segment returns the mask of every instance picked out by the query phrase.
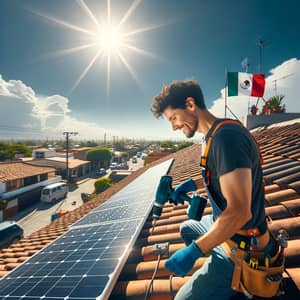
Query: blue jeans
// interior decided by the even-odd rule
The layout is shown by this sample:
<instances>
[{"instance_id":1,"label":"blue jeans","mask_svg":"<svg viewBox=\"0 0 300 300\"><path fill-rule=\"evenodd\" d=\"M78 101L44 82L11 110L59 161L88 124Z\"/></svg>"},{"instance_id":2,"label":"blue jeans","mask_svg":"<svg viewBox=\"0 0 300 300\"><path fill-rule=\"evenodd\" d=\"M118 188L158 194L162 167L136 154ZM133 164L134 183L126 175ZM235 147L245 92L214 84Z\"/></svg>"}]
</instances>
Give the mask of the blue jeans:
<instances>
[{"instance_id":1,"label":"blue jeans","mask_svg":"<svg viewBox=\"0 0 300 300\"><path fill-rule=\"evenodd\" d=\"M218 246L211 251L211 255L207 259L201 268L194 273L189 281L182 286L176 295L175 300L223 300L230 299L236 292L231 289L231 284L234 265L233 263L223 250L221 246ZM197 239L201 235L207 232L213 223L213 219L212 215L207 215L202 217L201 221L189 220L182 223L180 227L180 233L186 245L189 245L192 241Z\"/></svg>"}]
</instances>

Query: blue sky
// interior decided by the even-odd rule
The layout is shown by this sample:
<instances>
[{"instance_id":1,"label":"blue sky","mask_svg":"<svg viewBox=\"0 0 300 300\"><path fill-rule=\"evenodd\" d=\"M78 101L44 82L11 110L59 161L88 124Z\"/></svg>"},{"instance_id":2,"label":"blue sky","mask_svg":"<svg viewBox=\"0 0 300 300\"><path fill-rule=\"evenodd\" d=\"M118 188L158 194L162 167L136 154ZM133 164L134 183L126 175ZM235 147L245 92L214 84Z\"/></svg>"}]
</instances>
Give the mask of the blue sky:
<instances>
[{"instance_id":1,"label":"blue sky","mask_svg":"<svg viewBox=\"0 0 300 300\"><path fill-rule=\"evenodd\" d=\"M250 59L250 72L255 73L259 71L259 52L257 44L261 37L267 42L263 52L263 71L269 79L266 92L270 97L274 91L274 79L293 74L277 82L278 93L285 93L288 101L287 111L300 111L296 98L300 91L296 80L299 76L300 26L298 14L300 6L296 0L251 1L155 0L132 1L126 0L53 0L49 1L31 0L0 0L0 118L0 137L11 135L26 137L40 136L44 137L59 136L63 130L79 131L78 138L101 139L106 132L107 137L161 138L182 139L182 133L174 133L165 120L156 120L150 112L151 98L160 91L162 85L174 80L195 77L202 87L208 108L214 113L221 116L223 110L221 93L224 87L226 66L230 71L242 71L241 62L246 56ZM67 55L60 55L62 50L91 44L90 35L83 31L95 31L96 23L106 19L109 5L112 22L119 23L131 6L131 12L120 27L125 32L132 32L144 28L153 28L131 35L128 43L135 48L144 49L143 53L124 47L119 48L123 61L115 52L111 53L109 88L107 82L107 54L99 55L84 77L83 73L99 49L95 46L72 52ZM242 118L247 111L248 99L232 99L231 109ZM91 11L97 20L93 20Z\"/></svg>"}]
</instances>

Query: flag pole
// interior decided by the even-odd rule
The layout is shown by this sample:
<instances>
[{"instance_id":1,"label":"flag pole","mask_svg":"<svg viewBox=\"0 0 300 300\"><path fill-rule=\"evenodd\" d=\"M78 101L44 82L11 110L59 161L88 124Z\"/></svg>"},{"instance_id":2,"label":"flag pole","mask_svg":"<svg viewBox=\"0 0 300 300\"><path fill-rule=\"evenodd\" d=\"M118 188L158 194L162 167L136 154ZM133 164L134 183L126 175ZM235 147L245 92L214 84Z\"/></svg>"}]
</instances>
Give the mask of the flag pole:
<instances>
[{"instance_id":1,"label":"flag pole","mask_svg":"<svg viewBox=\"0 0 300 300\"><path fill-rule=\"evenodd\" d=\"M225 119L227 116L227 101L228 85L228 76L227 67L225 67L225 108L224 106L225 114Z\"/></svg>"}]
</instances>

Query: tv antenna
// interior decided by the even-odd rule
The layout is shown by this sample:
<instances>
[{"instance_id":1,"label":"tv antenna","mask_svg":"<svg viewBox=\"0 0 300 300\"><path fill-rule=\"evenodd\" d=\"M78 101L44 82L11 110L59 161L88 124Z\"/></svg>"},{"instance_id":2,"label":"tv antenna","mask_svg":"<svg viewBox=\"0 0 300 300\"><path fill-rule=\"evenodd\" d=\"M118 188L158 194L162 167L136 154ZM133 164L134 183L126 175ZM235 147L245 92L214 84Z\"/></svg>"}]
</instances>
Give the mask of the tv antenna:
<instances>
[{"instance_id":1,"label":"tv antenna","mask_svg":"<svg viewBox=\"0 0 300 300\"><path fill-rule=\"evenodd\" d=\"M270 44L272 43L270 42L269 42L263 39L264 38L260 38L258 39L259 55L259 72L262 73L263 73L263 48L269 45Z\"/></svg>"},{"instance_id":2,"label":"tv antenna","mask_svg":"<svg viewBox=\"0 0 300 300\"><path fill-rule=\"evenodd\" d=\"M250 63L248 57L246 57L242 60L241 65L241 67L246 70L245 71L247 74L250 66Z\"/></svg>"}]
</instances>

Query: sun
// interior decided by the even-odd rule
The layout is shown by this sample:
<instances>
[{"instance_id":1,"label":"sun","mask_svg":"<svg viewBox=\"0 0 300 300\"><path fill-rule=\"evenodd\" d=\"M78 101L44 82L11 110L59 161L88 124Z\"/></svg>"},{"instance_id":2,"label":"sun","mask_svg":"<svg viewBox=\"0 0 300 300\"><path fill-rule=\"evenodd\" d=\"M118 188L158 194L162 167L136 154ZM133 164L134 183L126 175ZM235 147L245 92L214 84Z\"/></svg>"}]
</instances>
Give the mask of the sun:
<instances>
[{"instance_id":1,"label":"sun","mask_svg":"<svg viewBox=\"0 0 300 300\"><path fill-rule=\"evenodd\" d=\"M125 31L125 24L143 0L133 0L130 5L130 6L121 19L117 24L113 24L112 21L111 0L107 0L107 7L106 16L101 16L101 22L96 18L94 14L87 5L84 0L77 0L76 2L81 8L84 13L89 17L93 24L92 28L86 28L49 16L35 12L31 12L67 29L71 30L79 34L84 35L85 39L89 43L70 48L63 49L47 55L50 58L67 55L86 50L91 48L95 49L95 53L78 78L70 90L70 94L75 90L99 58L107 64L103 67L106 69L106 83L107 97L109 97L112 56L116 56L122 63L139 86L143 85L139 81L137 74L123 53L125 49L135 52L135 53L153 58L158 58L156 55L132 44L132 37L139 34L165 26L166 24L156 24L135 29L131 31ZM100 58L106 58L105 60Z\"/></svg>"},{"instance_id":2,"label":"sun","mask_svg":"<svg viewBox=\"0 0 300 300\"><path fill-rule=\"evenodd\" d=\"M98 46L99 50L103 50L109 53L115 52L116 54L121 49L123 44L124 38L122 32L115 26L109 24L105 24L100 27L99 28L95 39Z\"/></svg>"}]
</instances>

